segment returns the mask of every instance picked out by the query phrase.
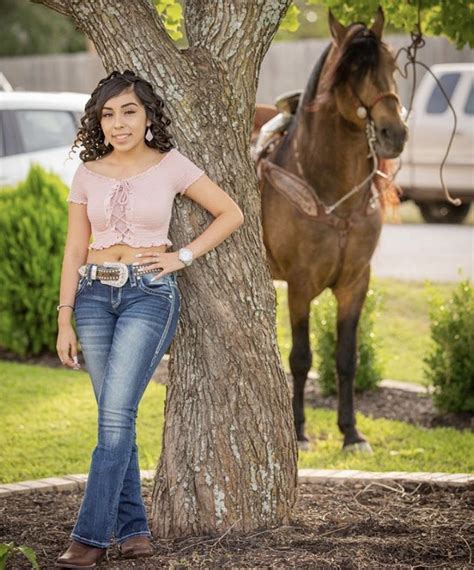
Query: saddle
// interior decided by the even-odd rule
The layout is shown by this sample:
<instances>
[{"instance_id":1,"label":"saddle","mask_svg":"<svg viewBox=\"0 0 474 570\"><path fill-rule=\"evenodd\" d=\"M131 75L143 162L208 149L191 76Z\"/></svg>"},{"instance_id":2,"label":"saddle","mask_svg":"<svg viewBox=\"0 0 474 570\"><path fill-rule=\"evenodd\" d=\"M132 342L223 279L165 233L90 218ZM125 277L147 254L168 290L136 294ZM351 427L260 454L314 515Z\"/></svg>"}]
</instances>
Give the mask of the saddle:
<instances>
[{"instance_id":1,"label":"saddle","mask_svg":"<svg viewBox=\"0 0 474 570\"><path fill-rule=\"evenodd\" d=\"M263 124L258 134L257 140L252 150L252 158L257 162L264 148L274 135L281 134L287 131L292 121L297 109L302 92L301 90L296 90L283 93L275 99L275 106L278 112L272 119Z\"/></svg>"}]
</instances>

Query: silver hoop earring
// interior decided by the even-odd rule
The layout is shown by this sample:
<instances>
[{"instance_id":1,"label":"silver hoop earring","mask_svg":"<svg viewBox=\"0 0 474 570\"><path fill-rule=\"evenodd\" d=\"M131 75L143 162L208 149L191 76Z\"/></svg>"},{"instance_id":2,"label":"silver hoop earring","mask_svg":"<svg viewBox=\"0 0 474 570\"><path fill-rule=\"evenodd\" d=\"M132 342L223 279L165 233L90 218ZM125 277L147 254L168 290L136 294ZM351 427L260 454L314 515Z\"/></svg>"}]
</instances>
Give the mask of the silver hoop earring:
<instances>
[{"instance_id":1,"label":"silver hoop earring","mask_svg":"<svg viewBox=\"0 0 474 570\"><path fill-rule=\"evenodd\" d=\"M154 137L150 127L148 127L145 135L145 139L149 142L151 142L152 141Z\"/></svg>"}]
</instances>

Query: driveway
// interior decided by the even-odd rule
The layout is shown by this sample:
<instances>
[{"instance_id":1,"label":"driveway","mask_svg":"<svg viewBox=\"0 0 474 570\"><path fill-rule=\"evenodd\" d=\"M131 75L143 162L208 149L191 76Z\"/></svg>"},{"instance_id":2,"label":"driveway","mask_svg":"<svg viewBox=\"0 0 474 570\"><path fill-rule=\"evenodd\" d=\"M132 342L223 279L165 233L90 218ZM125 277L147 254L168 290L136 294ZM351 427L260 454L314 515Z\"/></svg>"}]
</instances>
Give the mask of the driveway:
<instances>
[{"instance_id":1,"label":"driveway","mask_svg":"<svg viewBox=\"0 0 474 570\"><path fill-rule=\"evenodd\" d=\"M378 277L389 277L404 280L423 280L428 279L434 282L451 282L460 280L458 269L462 268L462 277L474 280L474 226L415 224L392 225L388 224L383 227L381 237L372 261L372 273Z\"/></svg>"}]
</instances>

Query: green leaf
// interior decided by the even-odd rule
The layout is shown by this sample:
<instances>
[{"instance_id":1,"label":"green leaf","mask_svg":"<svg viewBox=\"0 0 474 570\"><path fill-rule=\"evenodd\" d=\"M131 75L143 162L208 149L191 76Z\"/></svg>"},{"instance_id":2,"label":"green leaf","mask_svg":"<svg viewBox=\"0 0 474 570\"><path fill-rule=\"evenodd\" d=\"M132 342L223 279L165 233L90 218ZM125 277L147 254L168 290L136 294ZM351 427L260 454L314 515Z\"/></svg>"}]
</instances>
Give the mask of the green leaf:
<instances>
[{"instance_id":1,"label":"green leaf","mask_svg":"<svg viewBox=\"0 0 474 570\"><path fill-rule=\"evenodd\" d=\"M18 550L23 553L25 557L29 560L32 566L35 570L40 570L34 550L27 546L23 545L18 547Z\"/></svg>"},{"instance_id":2,"label":"green leaf","mask_svg":"<svg viewBox=\"0 0 474 570\"><path fill-rule=\"evenodd\" d=\"M300 23L298 17L301 12L295 4L291 4L280 24L279 29L287 31L292 32L296 31L299 27Z\"/></svg>"},{"instance_id":3,"label":"green leaf","mask_svg":"<svg viewBox=\"0 0 474 570\"><path fill-rule=\"evenodd\" d=\"M12 542L10 543L0 543L0 570L4 570L6 567L6 563L9 557L10 557L14 550L14 543Z\"/></svg>"}]
</instances>

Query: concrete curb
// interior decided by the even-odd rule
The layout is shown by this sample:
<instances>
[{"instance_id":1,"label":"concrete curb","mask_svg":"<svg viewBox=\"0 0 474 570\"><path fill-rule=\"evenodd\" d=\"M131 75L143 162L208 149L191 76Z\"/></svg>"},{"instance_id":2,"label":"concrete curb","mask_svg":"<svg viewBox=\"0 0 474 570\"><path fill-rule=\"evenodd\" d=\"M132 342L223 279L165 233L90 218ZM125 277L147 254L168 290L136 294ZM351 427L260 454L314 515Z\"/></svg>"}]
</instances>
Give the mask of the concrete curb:
<instances>
[{"instance_id":1,"label":"concrete curb","mask_svg":"<svg viewBox=\"0 0 474 570\"><path fill-rule=\"evenodd\" d=\"M406 482L429 483L442 486L466 486L474 483L474 475L463 473L452 474L446 473L412 472L377 472L350 470L300 469L298 473L298 483L305 483L327 482L334 483L361 482L367 483L372 482L397 483ZM19 493L29 493L45 491L55 491L60 492L70 490L84 490L88 475L78 474L60 477L54 477L36 480L0 485L0 499ZM141 470L141 476L142 480L154 478L155 472L151 470Z\"/></svg>"},{"instance_id":2,"label":"concrete curb","mask_svg":"<svg viewBox=\"0 0 474 570\"><path fill-rule=\"evenodd\" d=\"M408 392L423 394L432 394L434 391L433 386L427 386L420 384L400 381L388 379L384 379L379 382L379 387L386 388L395 389ZM315 372L309 370L308 378L316 382L318 381L319 377ZM287 375L291 375L291 371L286 371Z\"/></svg>"}]
</instances>

